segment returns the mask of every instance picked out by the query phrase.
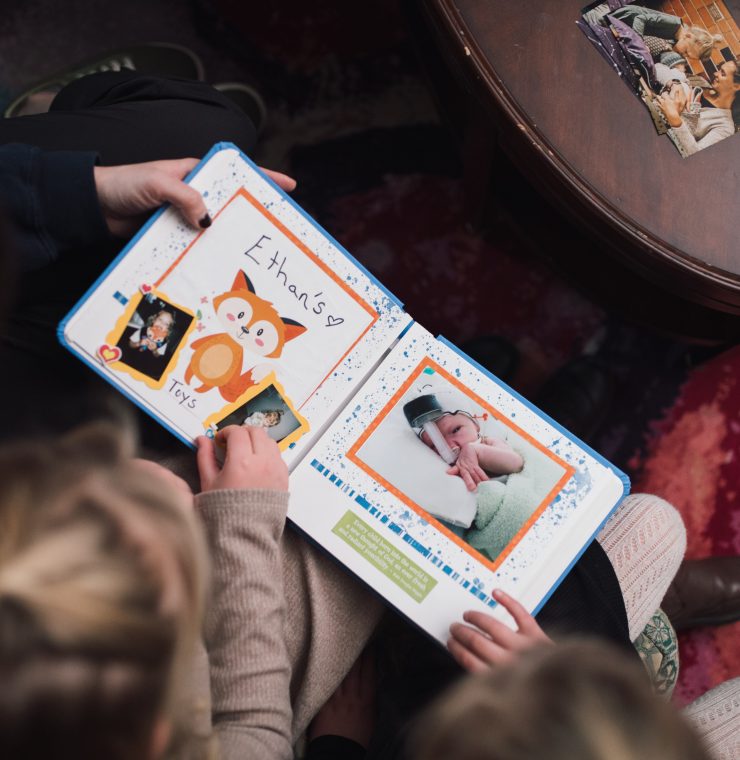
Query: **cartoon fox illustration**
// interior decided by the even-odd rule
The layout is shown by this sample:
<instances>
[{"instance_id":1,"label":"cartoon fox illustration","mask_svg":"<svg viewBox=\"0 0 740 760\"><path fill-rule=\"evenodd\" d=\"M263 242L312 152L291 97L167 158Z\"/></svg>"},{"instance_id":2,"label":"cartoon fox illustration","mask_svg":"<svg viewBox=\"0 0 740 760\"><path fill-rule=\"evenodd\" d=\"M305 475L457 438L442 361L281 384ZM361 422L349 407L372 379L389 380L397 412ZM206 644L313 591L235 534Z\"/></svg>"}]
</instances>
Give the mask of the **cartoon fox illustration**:
<instances>
[{"instance_id":1,"label":"cartoon fox illustration","mask_svg":"<svg viewBox=\"0 0 740 760\"><path fill-rule=\"evenodd\" d=\"M257 296L250 280L243 271L239 271L229 291L221 294L213 299L213 305L219 321L226 328L226 332L209 335L194 341L191 346L194 352L184 376L188 385L194 375L203 384L195 390L201 394L217 386L224 399L232 403L249 387L258 383L253 377L254 366L242 374L244 349L260 357L275 358L280 356L286 342L297 337L307 330L304 326L293 320L281 317L271 303Z\"/></svg>"}]
</instances>

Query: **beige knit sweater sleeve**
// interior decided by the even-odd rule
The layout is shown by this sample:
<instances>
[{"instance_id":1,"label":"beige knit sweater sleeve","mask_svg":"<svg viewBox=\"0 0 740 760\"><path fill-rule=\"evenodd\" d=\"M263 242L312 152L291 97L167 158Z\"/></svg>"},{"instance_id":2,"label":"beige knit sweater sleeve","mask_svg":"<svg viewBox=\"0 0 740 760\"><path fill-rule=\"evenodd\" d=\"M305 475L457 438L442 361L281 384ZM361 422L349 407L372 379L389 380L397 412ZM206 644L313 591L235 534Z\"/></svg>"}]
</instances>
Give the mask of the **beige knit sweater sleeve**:
<instances>
[{"instance_id":1,"label":"beige knit sweater sleeve","mask_svg":"<svg viewBox=\"0 0 740 760\"><path fill-rule=\"evenodd\" d=\"M219 743L219 760L274 760L293 757L291 742L290 669L285 640L285 602L280 545L288 502L288 493L269 490L220 490L197 495L196 505L203 519L209 542L213 574L212 591L204 632L210 667L212 719Z\"/></svg>"}]
</instances>

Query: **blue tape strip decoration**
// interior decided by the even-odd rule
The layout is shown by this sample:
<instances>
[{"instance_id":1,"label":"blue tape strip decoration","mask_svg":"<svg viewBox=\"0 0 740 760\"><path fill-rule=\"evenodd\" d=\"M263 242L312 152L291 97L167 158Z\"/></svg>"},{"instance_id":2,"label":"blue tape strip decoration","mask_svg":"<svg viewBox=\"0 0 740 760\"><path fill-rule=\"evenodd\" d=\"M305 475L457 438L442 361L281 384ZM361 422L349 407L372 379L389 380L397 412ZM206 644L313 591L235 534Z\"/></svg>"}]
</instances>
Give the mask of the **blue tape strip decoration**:
<instances>
[{"instance_id":1,"label":"blue tape strip decoration","mask_svg":"<svg viewBox=\"0 0 740 760\"><path fill-rule=\"evenodd\" d=\"M497 607L497 603L474 582L472 583L438 557L427 547L417 540L401 526L394 522L378 508L370 503L365 497L358 493L317 460L313 459L310 465L360 506L371 516L385 526L435 566L441 568L443 572L464 589L491 608Z\"/></svg>"}]
</instances>

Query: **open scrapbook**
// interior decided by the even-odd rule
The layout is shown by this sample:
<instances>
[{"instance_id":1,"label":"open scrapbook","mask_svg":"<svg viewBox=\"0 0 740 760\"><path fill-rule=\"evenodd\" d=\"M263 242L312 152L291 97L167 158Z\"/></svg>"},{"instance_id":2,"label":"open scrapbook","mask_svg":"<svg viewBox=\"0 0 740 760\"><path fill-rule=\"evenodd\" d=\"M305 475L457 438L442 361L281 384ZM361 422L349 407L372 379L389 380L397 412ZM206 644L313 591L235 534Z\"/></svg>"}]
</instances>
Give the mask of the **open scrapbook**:
<instances>
[{"instance_id":1,"label":"open scrapbook","mask_svg":"<svg viewBox=\"0 0 740 760\"><path fill-rule=\"evenodd\" d=\"M619 502L629 486L623 474L442 338L435 338L405 313L400 302L231 144L216 145L188 180L205 198L213 224L205 231L190 229L171 208L157 213L102 275L59 326L61 343L188 445L231 424L261 426L278 444L291 471L290 521L429 634L444 642L450 623L471 607L508 619L490 594L498 586L515 596L531 611L537 611Z\"/></svg>"}]
</instances>

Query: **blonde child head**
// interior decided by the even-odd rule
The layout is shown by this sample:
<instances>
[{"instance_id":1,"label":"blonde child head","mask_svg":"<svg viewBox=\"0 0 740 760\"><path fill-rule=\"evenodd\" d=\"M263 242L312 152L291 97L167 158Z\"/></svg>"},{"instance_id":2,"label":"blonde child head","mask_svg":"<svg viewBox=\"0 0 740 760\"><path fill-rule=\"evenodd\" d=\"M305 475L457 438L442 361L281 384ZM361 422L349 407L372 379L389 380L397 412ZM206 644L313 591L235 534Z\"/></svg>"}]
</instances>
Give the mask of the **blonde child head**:
<instances>
[{"instance_id":1,"label":"blonde child head","mask_svg":"<svg viewBox=\"0 0 740 760\"><path fill-rule=\"evenodd\" d=\"M264 410L264 416L265 420L264 425L266 427L272 427L277 426L281 422L283 414L283 410L277 409L271 410Z\"/></svg>"},{"instance_id":2,"label":"blonde child head","mask_svg":"<svg viewBox=\"0 0 740 760\"><path fill-rule=\"evenodd\" d=\"M604 644L573 642L529 652L510 664L479 676L470 677L442 697L421 719L411 743L413 760L640 760L651 757L678 760L710 760L692 730L672 706L653 695L644 670L624 654Z\"/></svg>"},{"instance_id":3,"label":"blonde child head","mask_svg":"<svg viewBox=\"0 0 740 760\"><path fill-rule=\"evenodd\" d=\"M186 672L201 619L206 575L205 547L186 494L148 467L142 467L130 458L131 447L110 429L101 425L52 443L19 445L0 450L0 674L0 757L128 760L156 756L166 744L180 673Z\"/></svg>"},{"instance_id":4,"label":"blonde child head","mask_svg":"<svg viewBox=\"0 0 740 760\"><path fill-rule=\"evenodd\" d=\"M713 50L722 46L724 43L723 36L716 34L714 35L702 27L686 25L682 27L683 31L682 35L674 47L675 51L692 58L703 60L709 59Z\"/></svg>"}]
</instances>

